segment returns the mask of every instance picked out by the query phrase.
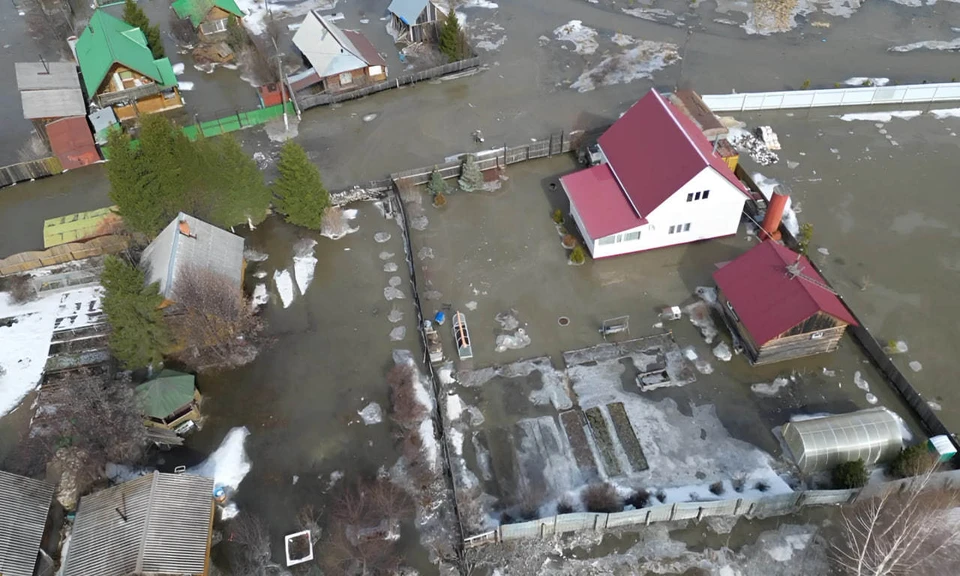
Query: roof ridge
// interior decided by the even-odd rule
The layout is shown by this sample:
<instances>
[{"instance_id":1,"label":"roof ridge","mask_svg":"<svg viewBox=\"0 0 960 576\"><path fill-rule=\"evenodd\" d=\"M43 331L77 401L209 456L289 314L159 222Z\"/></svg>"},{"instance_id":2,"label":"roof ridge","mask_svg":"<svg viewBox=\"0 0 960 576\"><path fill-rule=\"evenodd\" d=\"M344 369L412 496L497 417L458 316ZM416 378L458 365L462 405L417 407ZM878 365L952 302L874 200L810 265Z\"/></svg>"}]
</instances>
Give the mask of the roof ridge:
<instances>
[{"instance_id":1,"label":"roof ridge","mask_svg":"<svg viewBox=\"0 0 960 576\"><path fill-rule=\"evenodd\" d=\"M149 499L146 509L146 516L144 520L144 525L140 540L138 554L136 564L136 574L141 574L143 570L143 565L144 555L153 509L153 503L157 486L159 482L160 472L155 470L152 476Z\"/></svg>"},{"instance_id":2,"label":"roof ridge","mask_svg":"<svg viewBox=\"0 0 960 576\"><path fill-rule=\"evenodd\" d=\"M669 103L655 89L651 89L651 92L654 92L656 96L656 100L667 113L673 122L683 135L692 148L696 151L698 155L703 161L705 166L711 166L711 162L704 154L698 145L693 140L684 128L675 114Z\"/></svg>"}]
</instances>

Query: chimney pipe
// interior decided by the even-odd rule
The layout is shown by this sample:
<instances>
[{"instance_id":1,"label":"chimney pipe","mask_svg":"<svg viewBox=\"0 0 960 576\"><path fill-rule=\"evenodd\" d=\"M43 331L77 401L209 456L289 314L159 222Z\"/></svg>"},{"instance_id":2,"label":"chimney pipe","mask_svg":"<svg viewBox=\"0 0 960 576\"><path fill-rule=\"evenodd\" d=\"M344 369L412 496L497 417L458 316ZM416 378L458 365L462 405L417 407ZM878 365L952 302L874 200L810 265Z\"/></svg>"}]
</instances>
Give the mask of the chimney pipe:
<instances>
[{"instance_id":1,"label":"chimney pipe","mask_svg":"<svg viewBox=\"0 0 960 576\"><path fill-rule=\"evenodd\" d=\"M767 210L762 224L762 228L764 232L763 239L769 238L774 240L778 240L782 237L779 231L779 226L786 206L790 196L774 191L768 203Z\"/></svg>"}]
</instances>

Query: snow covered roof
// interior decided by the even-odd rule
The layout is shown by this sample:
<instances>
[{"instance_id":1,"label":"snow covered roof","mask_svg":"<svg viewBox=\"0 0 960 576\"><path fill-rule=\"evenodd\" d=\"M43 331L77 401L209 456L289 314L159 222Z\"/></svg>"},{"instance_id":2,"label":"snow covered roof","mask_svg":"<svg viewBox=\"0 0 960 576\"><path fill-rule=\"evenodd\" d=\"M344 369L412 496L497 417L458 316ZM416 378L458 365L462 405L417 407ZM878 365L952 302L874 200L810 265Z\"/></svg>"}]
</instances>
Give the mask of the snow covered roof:
<instances>
[{"instance_id":1,"label":"snow covered roof","mask_svg":"<svg viewBox=\"0 0 960 576\"><path fill-rule=\"evenodd\" d=\"M144 250L140 262L145 271L147 283L159 282L161 294L169 300L173 297L178 274L186 268L191 267L212 271L229 280L238 290L241 286L242 278L244 239L196 218L181 212Z\"/></svg>"},{"instance_id":2,"label":"snow covered roof","mask_svg":"<svg viewBox=\"0 0 960 576\"><path fill-rule=\"evenodd\" d=\"M318 11L314 10L307 14L302 24L293 37L293 42L320 77L332 76L366 67L371 64L360 50L343 31L327 20ZM372 64L381 65L382 59L377 54L379 61ZM358 32L354 35L363 38Z\"/></svg>"},{"instance_id":3,"label":"snow covered roof","mask_svg":"<svg viewBox=\"0 0 960 576\"><path fill-rule=\"evenodd\" d=\"M47 518L53 497L54 487L44 482L0 471L0 574L7 576L33 576Z\"/></svg>"},{"instance_id":4,"label":"snow covered roof","mask_svg":"<svg viewBox=\"0 0 960 576\"><path fill-rule=\"evenodd\" d=\"M131 574L189 575L206 573L212 522L214 479L195 475L154 473L84 497L80 501L63 569L63 576L124 576Z\"/></svg>"},{"instance_id":5,"label":"snow covered roof","mask_svg":"<svg viewBox=\"0 0 960 576\"><path fill-rule=\"evenodd\" d=\"M608 164L601 164L560 177L562 185L581 220L587 235L594 240L620 232L645 225L648 221L637 216L616 180Z\"/></svg>"},{"instance_id":6,"label":"snow covered roof","mask_svg":"<svg viewBox=\"0 0 960 576\"><path fill-rule=\"evenodd\" d=\"M714 153L712 145L692 120L667 101L655 90L651 90L635 104L600 137L599 144L615 175L639 216L646 217L706 167L712 167L735 187L746 195L748 189L733 173L720 156Z\"/></svg>"},{"instance_id":7,"label":"snow covered roof","mask_svg":"<svg viewBox=\"0 0 960 576\"><path fill-rule=\"evenodd\" d=\"M713 274L715 281L733 307L738 317L756 343L761 346L821 311L849 325L858 325L855 319L837 295L828 289L826 281L810 263L807 258L774 241L767 240L722 267ZM788 272L787 266L797 263L801 274L795 276Z\"/></svg>"}]
</instances>

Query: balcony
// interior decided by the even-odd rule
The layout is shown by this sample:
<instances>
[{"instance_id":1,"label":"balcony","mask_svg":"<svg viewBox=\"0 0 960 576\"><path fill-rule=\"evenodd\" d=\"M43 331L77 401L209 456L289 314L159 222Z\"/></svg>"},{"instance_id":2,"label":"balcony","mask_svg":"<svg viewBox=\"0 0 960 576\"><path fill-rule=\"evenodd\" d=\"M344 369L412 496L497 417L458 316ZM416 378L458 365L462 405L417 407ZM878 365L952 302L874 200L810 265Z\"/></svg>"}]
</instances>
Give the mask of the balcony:
<instances>
[{"instance_id":1,"label":"balcony","mask_svg":"<svg viewBox=\"0 0 960 576\"><path fill-rule=\"evenodd\" d=\"M150 83L120 91L108 92L100 94L96 97L98 103L101 107L105 107L120 103L132 102L151 95L157 94L162 90L157 83Z\"/></svg>"}]
</instances>

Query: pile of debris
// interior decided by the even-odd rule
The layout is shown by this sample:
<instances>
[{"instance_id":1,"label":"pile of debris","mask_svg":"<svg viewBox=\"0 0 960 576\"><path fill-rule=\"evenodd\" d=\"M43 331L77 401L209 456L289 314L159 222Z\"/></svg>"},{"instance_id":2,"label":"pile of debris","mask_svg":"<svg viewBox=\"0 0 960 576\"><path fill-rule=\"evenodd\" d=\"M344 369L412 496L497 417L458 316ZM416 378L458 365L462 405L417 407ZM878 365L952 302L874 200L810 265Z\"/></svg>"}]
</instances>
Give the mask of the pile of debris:
<instances>
[{"instance_id":1,"label":"pile of debris","mask_svg":"<svg viewBox=\"0 0 960 576\"><path fill-rule=\"evenodd\" d=\"M779 161L778 155L772 151L765 143L750 132L742 128L735 127L731 127L728 136L728 141L735 146L740 153L748 154L754 161L763 166L771 165ZM775 146L779 147L779 142L777 141Z\"/></svg>"}]
</instances>

